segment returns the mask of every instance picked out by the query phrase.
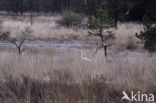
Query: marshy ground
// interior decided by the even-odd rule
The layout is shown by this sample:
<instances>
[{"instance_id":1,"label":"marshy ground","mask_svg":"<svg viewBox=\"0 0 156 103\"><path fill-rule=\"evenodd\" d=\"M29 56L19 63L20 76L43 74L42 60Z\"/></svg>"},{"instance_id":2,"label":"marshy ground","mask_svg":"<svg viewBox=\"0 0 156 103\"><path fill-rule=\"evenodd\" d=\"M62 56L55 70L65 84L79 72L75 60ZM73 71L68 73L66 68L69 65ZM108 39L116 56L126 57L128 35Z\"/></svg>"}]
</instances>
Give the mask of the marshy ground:
<instances>
[{"instance_id":1,"label":"marshy ground","mask_svg":"<svg viewBox=\"0 0 156 103\"><path fill-rule=\"evenodd\" d=\"M58 26L56 22L62 16L56 16L52 17L48 17L38 17L34 18L34 21L32 26L33 32L30 39L26 41L24 45L25 51L20 55L18 55L16 48L10 43L6 41L0 41L0 103L69 103L121 103L122 91L128 91L126 92L135 91L141 91L145 93L155 93L156 83L155 77L156 69L156 57L155 53L151 54L146 51L142 49L142 45L136 43L139 41L135 38L135 33L140 31L143 28L141 24L137 23L119 23L118 29L113 29L117 38L112 42L116 44L108 49L108 56L106 59L102 50L95 54L94 54L98 40L98 38L92 38L88 37L87 29L82 29L67 28ZM21 30L30 25L29 18L25 17L17 17L13 18L8 16L3 19L2 27L3 31L10 31L12 37L18 38L20 34ZM92 60L91 62L85 61L81 58L81 50L84 56ZM122 101L126 103L128 101Z\"/></svg>"}]
</instances>

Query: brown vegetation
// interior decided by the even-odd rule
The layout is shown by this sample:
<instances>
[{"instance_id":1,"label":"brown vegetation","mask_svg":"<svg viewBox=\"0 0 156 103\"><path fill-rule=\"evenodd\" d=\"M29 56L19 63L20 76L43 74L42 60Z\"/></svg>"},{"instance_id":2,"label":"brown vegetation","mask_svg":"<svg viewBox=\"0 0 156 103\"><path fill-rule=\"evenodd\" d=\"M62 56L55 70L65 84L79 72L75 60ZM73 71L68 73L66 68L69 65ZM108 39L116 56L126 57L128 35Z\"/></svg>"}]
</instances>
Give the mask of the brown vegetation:
<instances>
[{"instance_id":1,"label":"brown vegetation","mask_svg":"<svg viewBox=\"0 0 156 103\"><path fill-rule=\"evenodd\" d=\"M78 48L70 48L62 50L58 48L45 47L41 46L28 46L25 52L20 55L22 56L17 55L15 47L0 45L0 103L57 103L121 103L122 91L127 91L128 93L133 90L134 91L150 92L155 93L154 89L156 86L155 74L156 72L155 68L156 66L156 54L150 54L144 51L138 52L138 50L131 52L124 49L129 49L133 48L133 44L136 44L137 40L135 33L140 31L143 28L141 24L129 23L119 23L118 29L113 29L114 33L115 31L116 38L114 42L116 44L110 48L108 54L108 58L104 58L103 55L104 55L102 51L98 51L97 55L92 56L95 51L90 49ZM41 39L45 40L49 39L70 40L74 39L85 40L93 40L98 41L98 38L90 38L87 36L88 34L86 29L79 29L67 28L57 25L56 21L62 17L58 16L56 17L35 17L33 24L31 27L33 31L31 40L36 39ZM11 33L11 37L18 39L21 32L25 27L30 26L29 18L18 17L14 18L6 17L2 25L4 31L8 31ZM89 62L82 60L80 50L84 51L84 55L92 60L92 62Z\"/></svg>"},{"instance_id":2,"label":"brown vegetation","mask_svg":"<svg viewBox=\"0 0 156 103\"><path fill-rule=\"evenodd\" d=\"M122 53L115 53L109 52L109 58L103 58L103 52L98 52L98 55L92 57L92 62L87 62L82 60L80 56L80 51L77 49L66 50L66 51L62 53L57 49L48 49L37 49L33 54L31 50L24 52L20 57L14 52L1 51L0 60L0 73L1 78L0 87L0 101L3 103L13 102L14 103L37 103L35 102L44 103L54 102L59 103L76 103L80 102L89 103L98 103L109 102L113 103L120 102L122 95L123 90L130 92L131 90L135 91L150 92L154 93L154 89L156 86L155 75L156 71L155 69L156 59L156 55L151 55L147 53L131 52L126 51ZM85 55L91 58L92 52L85 50Z\"/></svg>"}]
</instances>

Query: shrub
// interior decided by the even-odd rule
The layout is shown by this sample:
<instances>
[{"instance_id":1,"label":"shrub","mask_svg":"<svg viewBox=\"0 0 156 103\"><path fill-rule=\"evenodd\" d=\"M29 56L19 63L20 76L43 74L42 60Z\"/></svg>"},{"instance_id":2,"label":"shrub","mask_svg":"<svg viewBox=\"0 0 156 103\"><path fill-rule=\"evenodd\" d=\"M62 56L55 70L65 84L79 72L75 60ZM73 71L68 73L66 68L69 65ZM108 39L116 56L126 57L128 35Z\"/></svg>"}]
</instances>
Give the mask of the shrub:
<instances>
[{"instance_id":1,"label":"shrub","mask_svg":"<svg viewBox=\"0 0 156 103\"><path fill-rule=\"evenodd\" d=\"M156 26L146 17L144 17L144 21L143 26L144 24L144 30L139 33L141 34L136 33L136 37L143 41L144 45L144 48L151 52L154 52L156 49Z\"/></svg>"},{"instance_id":2,"label":"shrub","mask_svg":"<svg viewBox=\"0 0 156 103\"><path fill-rule=\"evenodd\" d=\"M136 48L136 47L134 39L131 37L129 37L127 42L126 49L131 50L137 49Z\"/></svg>"},{"instance_id":3,"label":"shrub","mask_svg":"<svg viewBox=\"0 0 156 103\"><path fill-rule=\"evenodd\" d=\"M81 22L82 18L77 14L73 12L65 12L62 18L62 19L57 21L58 24L69 28L72 27L77 27L81 25Z\"/></svg>"}]
</instances>

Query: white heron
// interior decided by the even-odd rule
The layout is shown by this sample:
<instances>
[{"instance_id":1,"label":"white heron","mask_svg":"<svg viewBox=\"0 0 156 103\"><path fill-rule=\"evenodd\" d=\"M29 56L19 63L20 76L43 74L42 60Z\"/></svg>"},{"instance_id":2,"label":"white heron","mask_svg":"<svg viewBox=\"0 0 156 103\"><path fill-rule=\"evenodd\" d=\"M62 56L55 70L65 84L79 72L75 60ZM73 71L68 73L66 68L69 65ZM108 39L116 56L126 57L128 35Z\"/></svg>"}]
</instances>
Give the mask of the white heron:
<instances>
[{"instance_id":1,"label":"white heron","mask_svg":"<svg viewBox=\"0 0 156 103\"><path fill-rule=\"evenodd\" d=\"M81 49L81 59L85 61L92 62L92 60L86 57L84 57L83 52Z\"/></svg>"}]
</instances>

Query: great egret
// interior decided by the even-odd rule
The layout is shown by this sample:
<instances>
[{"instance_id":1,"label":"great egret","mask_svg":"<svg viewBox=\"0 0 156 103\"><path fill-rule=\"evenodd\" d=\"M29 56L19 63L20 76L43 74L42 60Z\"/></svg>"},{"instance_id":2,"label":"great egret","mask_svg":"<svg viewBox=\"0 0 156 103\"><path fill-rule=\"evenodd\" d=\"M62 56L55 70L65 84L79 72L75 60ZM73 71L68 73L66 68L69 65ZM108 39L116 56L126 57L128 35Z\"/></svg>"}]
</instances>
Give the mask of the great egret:
<instances>
[{"instance_id":1,"label":"great egret","mask_svg":"<svg viewBox=\"0 0 156 103\"><path fill-rule=\"evenodd\" d=\"M92 62L92 60L88 58L83 56L83 51L81 49L81 59L89 62Z\"/></svg>"}]
</instances>

